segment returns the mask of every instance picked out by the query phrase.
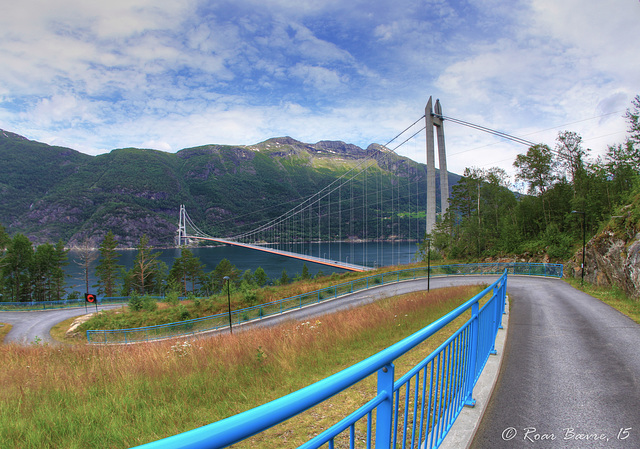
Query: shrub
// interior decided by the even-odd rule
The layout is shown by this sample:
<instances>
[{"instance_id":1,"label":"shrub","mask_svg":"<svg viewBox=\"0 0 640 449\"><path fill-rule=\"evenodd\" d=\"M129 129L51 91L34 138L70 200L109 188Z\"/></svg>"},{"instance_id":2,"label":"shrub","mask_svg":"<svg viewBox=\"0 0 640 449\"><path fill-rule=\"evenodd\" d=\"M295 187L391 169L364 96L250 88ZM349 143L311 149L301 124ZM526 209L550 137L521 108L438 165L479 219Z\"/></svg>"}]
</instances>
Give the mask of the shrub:
<instances>
[{"instance_id":1,"label":"shrub","mask_svg":"<svg viewBox=\"0 0 640 449\"><path fill-rule=\"evenodd\" d=\"M128 303L129 309L132 311L138 311L142 310L143 306L143 302L142 298L137 292L133 291L130 295Z\"/></svg>"},{"instance_id":2,"label":"shrub","mask_svg":"<svg viewBox=\"0 0 640 449\"><path fill-rule=\"evenodd\" d=\"M156 299L150 296L146 295L141 298L141 300L142 304L141 309L148 312L152 312L156 310L157 310L157 303Z\"/></svg>"},{"instance_id":3,"label":"shrub","mask_svg":"<svg viewBox=\"0 0 640 449\"><path fill-rule=\"evenodd\" d=\"M182 304L178 306L178 316L180 321L188 320L191 316L191 314L189 310Z\"/></svg>"},{"instance_id":4,"label":"shrub","mask_svg":"<svg viewBox=\"0 0 640 449\"><path fill-rule=\"evenodd\" d=\"M177 306L179 303L179 295L177 291L171 291L169 292L168 292L165 298L166 303L172 306Z\"/></svg>"},{"instance_id":5,"label":"shrub","mask_svg":"<svg viewBox=\"0 0 640 449\"><path fill-rule=\"evenodd\" d=\"M244 301L249 305L255 305L258 301L258 295L256 290L251 289L247 289L243 291Z\"/></svg>"}]
</instances>

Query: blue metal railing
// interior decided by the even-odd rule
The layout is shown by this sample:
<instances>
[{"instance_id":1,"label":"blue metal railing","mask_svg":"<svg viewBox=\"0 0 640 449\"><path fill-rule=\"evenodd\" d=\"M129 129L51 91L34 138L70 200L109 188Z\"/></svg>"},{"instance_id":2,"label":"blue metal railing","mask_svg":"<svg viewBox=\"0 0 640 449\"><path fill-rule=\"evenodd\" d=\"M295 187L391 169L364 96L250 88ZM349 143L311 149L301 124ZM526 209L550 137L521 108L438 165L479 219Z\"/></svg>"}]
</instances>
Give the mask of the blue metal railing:
<instances>
[{"instance_id":1,"label":"blue metal railing","mask_svg":"<svg viewBox=\"0 0 640 449\"><path fill-rule=\"evenodd\" d=\"M422 279L429 277L482 274L487 275L491 274L498 275L506 270L509 274L554 277L562 278L563 268L562 264L496 263L487 263L483 264L461 264L434 266L428 271L427 267L418 267L373 275L272 302L235 310L231 312L231 323L234 325L279 314L369 288L407 280ZM98 330L86 330L88 344L124 344L192 335L229 327L229 312L209 316L160 325L126 329Z\"/></svg>"},{"instance_id":2,"label":"blue metal railing","mask_svg":"<svg viewBox=\"0 0 640 449\"><path fill-rule=\"evenodd\" d=\"M223 448L236 443L289 419L345 390L373 374L377 374L377 393L359 408L301 446L305 449L319 448L325 445L332 449L336 443L345 443L354 449L356 440L364 440L368 449L375 443L375 448L438 448L464 406L474 404L473 389L491 353L495 353L494 344L504 311L506 296L507 276L506 269L504 274L489 287L460 306L421 330L380 352L346 369L307 387L245 412L199 428L140 446L146 449L178 448L182 449ZM396 381L394 361L419 345L466 312L469 316L465 323L432 353ZM487 294L492 296L480 309L479 303Z\"/></svg>"}]
</instances>

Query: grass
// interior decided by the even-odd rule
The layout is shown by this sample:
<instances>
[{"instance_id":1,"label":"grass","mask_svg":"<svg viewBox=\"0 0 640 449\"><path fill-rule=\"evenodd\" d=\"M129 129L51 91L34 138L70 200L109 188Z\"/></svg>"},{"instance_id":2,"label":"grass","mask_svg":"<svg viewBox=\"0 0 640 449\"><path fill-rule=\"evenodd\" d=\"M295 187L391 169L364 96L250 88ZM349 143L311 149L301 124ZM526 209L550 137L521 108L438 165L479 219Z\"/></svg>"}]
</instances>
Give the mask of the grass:
<instances>
[{"instance_id":1,"label":"grass","mask_svg":"<svg viewBox=\"0 0 640 449\"><path fill-rule=\"evenodd\" d=\"M11 324L4 323L0 323L0 344L4 343L4 339L9 332L11 330L12 326Z\"/></svg>"},{"instance_id":2,"label":"grass","mask_svg":"<svg viewBox=\"0 0 640 449\"><path fill-rule=\"evenodd\" d=\"M123 448L158 439L210 423L277 398L326 377L371 355L422 328L480 291L480 287L466 286L415 293L385 300L302 323L290 322L281 326L204 339L177 340L138 345L101 347L89 346L32 346L0 345L0 447L39 448L54 447L77 448L94 447ZM374 380L367 379L348 391L290 421L253 438L237 447L289 447L299 444L360 405L364 396L375 389ZM416 360L422 359L454 330L448 328L396 362L397 378Z\"/></svg>"},{"instance_id":3,"label":"grass","mask_svg":"<svg viewBox=\"0 0 640 449\"><path fill-rule=\"evenodd\" d=\"M212 296L195 300L185 300L176 305L171 306L166 303L157 303L157 310L151 311L132 311L127 307L101 312L79 327L75 340L79 343L85 343L85 331L89 329L95 330L110 329L127 329L179 322L183 320L210 316L228 312L227 294L223 292ZM388 267L364 273L347 273L314 279L300 280L286 285L270 286L255 290L256 294L255 298L252 302L247 301L243 291L236 291L231 293L230 298L232 311L260 304L264 305L265 314L269 312L272 303L283 298L288 298L329 287L388 272L427 266L424 264L409 265ZM258 315L260 311L256 310L247 314L245 321ZM72 338L63 337L63 341L72 342ZM341 289L339 293L349 291L347 287ZM329 296L326 293L320 296Z\"/></svg>"},{"instance_id":4,"label":"grass","mask_svg":"<svg viewBox=\"0 0 640 449\"><path fill-rule=\"evenodd\" d=\"M635 299L630 297L622 290L616 287L603 287L588 283L581 284L581 280L574 278L566 278L565 280L574 287L598 299L619 311L640 325L640 299Z\"/></svg>"}]
</instances>

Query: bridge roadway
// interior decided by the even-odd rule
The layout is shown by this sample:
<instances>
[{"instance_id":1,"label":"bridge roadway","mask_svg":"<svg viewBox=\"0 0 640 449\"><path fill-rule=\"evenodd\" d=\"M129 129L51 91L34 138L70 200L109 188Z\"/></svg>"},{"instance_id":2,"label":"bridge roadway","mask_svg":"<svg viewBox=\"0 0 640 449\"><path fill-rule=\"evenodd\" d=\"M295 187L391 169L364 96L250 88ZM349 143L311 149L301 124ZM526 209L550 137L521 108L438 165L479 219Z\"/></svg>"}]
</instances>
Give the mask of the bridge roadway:
<instances>
[{"instance_id":1,"label":"bridge roadway","mask_svg":"<svg viewBox=\"0 0 640 449\"><path fill-rule=\"evenodd\" d=\"M209 241L256 250L287 257L329 266L340 268L350 271L360 272L372 270L373 268L365 266L338 261L302 254L270 248L266 246L249 244L220 238L193 236L185 236L189 239L196 239Z\"/></svg>"},{"instance_id":2,"label":"bridge roadway","mask_svg":"<svg viewBox=\"0 0 640 449\"><path fill-rule=\"evenodd\" d=\"M638 448L640 442L640 326L625 316L594 298L575 289L561 280L511 275L508 280L508 292L510 299L509 330L498 380L480 425L467 431L469 440L476 431L472 449L497 448ZM263 320L260 325L272 325L290 319L307 319L338 310L371 302L383 297L426 289L426 279L382 286L357 292L352 295ZM488 283L497 278L491 275L431 278L431 288L438 288L466 284ZM42 317L51 312L0 312L0 322L12 322L8 313ZM20 340L18 328L14 327L16 337Z\"/></svg>"}]
</instances>

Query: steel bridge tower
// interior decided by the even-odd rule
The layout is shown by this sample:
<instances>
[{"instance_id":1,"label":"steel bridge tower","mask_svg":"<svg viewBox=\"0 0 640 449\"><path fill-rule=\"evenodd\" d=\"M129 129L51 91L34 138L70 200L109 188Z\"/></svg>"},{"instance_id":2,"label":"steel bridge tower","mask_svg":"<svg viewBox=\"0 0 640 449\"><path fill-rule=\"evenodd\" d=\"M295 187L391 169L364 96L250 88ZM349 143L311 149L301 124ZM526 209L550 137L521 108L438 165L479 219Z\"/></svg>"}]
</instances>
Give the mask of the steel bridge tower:
<instances>
[{"instance_id":1,"label":"steel bridge tower","mask_svg":"<svg viewBox=\"0 0 640 449\"><path fill-rule=\"evenodd\" d=\"M180 205L179 220L179 226L177 232L176 242L178 246L181 246L189 243L189 240L187 236L186 228L187 218L186 209L184 205Z\"/></svg>"},{"instance_id":2,"label":"steel bridge tower","mask_svg":"<svg viewBox=\"0 0 640 449\"><path fill-rule=\"evenodd\" d=\"M427 200L426 231L429 235L433 230L436 223L436 190L435 159L434 136L434 127L436 127L439 159L440 187L441 195L441 217L443 217L448 208L449 202L449 195L448 174L446 160L445 142L442 109L438 98L435 104L435 114L432 104L432 97L430 97L425 108L426 134L427 174Z\"/></svg>"}]
</instances>

